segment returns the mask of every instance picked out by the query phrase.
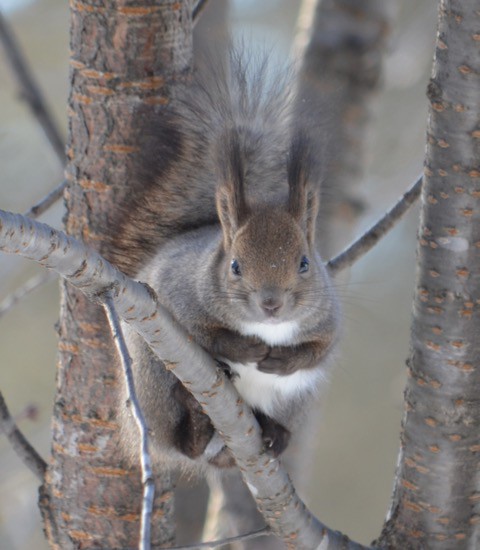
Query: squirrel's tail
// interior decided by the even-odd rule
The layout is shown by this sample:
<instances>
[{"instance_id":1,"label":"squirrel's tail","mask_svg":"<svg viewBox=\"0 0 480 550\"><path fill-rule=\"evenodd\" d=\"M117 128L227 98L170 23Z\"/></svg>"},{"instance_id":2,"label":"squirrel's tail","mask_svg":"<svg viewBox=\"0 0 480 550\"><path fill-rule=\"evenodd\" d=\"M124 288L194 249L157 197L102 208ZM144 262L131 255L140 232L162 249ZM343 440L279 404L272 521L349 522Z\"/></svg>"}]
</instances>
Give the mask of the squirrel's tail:
<instances>
[{"instance_id":1,"label":"squirrel's tail","mask_svg":"<svg viewBox=\"0 0 480 550\"><path fill-rule=\"evenodd\" d=\"M175 91L175 98L168 107L162 109L139 138L140 153L132 171L132 182L111 229L108 256L120 269L129 275L134 275L165 242L174 236L199 227L219 222L215 206L215 193L219 179L223 175L230 133L235 133L245 172L245 186L247 199L252 202L286 198L288 192L286 166L293 126L299 123L294 121L293 76L291 69L273 73L269 70L269 55L248 53L244 48L231 48L228 63L223 67L202 63L202 72L194 77L191 85Z\"/></svg>"}]
</instances>

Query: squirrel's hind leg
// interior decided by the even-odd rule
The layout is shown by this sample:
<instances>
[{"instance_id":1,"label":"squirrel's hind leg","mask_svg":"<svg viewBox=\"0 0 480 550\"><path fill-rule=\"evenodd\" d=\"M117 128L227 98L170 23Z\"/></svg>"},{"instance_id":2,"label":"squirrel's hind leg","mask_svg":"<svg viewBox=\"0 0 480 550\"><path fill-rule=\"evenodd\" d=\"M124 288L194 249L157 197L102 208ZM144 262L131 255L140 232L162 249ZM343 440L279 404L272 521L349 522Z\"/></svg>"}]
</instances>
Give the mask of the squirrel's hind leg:
<instances>
[{"instance_id":1,"label":"squirrel's hind leg","mask_svg":"<svg viewBox=\"0 0 480 550\"><path fill-rule=\"evenodd\" d=\"M179 381L174 386L173 394L178 403L182 405L183 410L179 421L175 431L174 444L182 453L192 459L198 458L204 452L214 433L214 429L209 417L202 410L200 405L190 393L184 387Z\"/></svg>"},{"instance_id":2,"label":"squirrel's hind leg","mask_svg":"<svg viewBox=\"0 0 480 550\"><path fill-rule=\"evenodd\" d=\"M274 457L278 457L286 448L290 440L291 434L289 430L284 427L272 418L256 410L253 412L262 430L262 437L265 447L266 452L272 454Z\"/></svg>"}]
</instances>

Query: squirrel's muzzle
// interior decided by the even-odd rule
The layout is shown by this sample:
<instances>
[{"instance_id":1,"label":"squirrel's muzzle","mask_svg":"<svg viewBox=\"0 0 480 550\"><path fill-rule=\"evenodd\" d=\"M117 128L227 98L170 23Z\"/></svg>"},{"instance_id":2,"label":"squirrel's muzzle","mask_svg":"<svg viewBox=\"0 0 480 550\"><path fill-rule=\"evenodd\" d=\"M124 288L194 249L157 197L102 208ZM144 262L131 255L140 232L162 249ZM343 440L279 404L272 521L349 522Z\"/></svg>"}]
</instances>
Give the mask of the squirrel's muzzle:
<instances>
[{"instance_id":1,"label":"squirrel's muzzle","mask_svg":"<svg viewBox=\"0 0 480 550\"><path fill-rule=\"evenodd\" d=\"M263 312L267 317L274 317L279 316L282 311L284 307L285 302L284 293L279 289L268 289L260 291L257 298L257 302L259 306Z\"/></svg>"}]
</instances>

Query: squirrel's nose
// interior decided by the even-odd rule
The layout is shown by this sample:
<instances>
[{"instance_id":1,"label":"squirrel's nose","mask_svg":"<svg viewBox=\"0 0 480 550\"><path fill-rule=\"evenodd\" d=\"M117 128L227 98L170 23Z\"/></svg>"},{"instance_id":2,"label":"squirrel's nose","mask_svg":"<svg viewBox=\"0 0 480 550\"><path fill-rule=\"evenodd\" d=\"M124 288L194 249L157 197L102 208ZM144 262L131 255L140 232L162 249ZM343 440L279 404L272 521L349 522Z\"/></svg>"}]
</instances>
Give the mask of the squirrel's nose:
<instances>
[{"instance_id":1,"label":"squirrel's nose","mask_svg":"<svg viewBox=\"0 0 480 550\"><path fill-rule=\"evenodd\" d=\"M267 315L272 316L279 312L283 305L283 299L278 296L269 295L262 298L261 305L262 308Z\"/></svg>"}]
</instances>

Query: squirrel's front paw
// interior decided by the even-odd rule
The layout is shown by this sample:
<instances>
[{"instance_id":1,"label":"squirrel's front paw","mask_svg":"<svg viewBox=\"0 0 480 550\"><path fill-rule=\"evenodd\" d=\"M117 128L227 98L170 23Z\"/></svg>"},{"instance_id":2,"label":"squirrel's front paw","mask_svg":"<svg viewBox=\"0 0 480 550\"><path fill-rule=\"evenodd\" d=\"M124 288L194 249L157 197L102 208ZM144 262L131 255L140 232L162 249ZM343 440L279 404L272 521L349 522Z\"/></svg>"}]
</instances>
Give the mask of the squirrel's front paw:
<instances>
[{"instance_id":1,"label":"squirrel's front paw","mask_svg":"<svg viewBox=\"0 0 480 550\"><path fill-rule=\"evenodd\" d=\"M221 356L233 362L246 363L257 363L267 356L270 348L262 341L254 337L247 337L231 333L230 333L228 338L225 338L219 343L216 355Z\"/></svg>"},{"instance_id":2,"label":"squirrel's front paw","mask_svg":"<svg viewBox=\"0 0 480 550\"><path fill-rule=\"evenodd\" d=\"M263 342L255 338L248 338L242 350L240 351L238 360L243 363L258 363L264 359L268 354L270 348Z\"/></svg>"},{"instance_id":3,"label":"squirrel's front paw","mask_svg":"<svg viewBox=\"0 0 480 550\"><path fill-rule=\"evenodd\" d=\"M291 352L288 348L273 347L267 357L260 361L257 367L259 371L272 374L285 375L291 374L302 367L299 360Z\"/></svg>"},{"instance_id":4,"label":"squirrel's front paw","mask_svg":"<svg viewBox=\"0 0 480 550\"><path fill-rule=\"evenodd\" d=\"M260 341L253 341L249 342L245 342L240 346L231 347L225 355L226 358L235 363L258 363L264 359L268 354L269 347Z\"/></svg>"},{"instance_id":5,"label":"squirrel's front paw","mask_svg":"<svg viewBox=\"0 0 480 550\"><path fill-rule=\"evenodd\" d=\"M181 452L193 460L203 454L214 433L214 429L209 417L203 412L200 405L179 381L175 386L174 391L174 395L177 401L182 404L184 409L180 419L176 427L174 444Z\"/></svg>"}]
</instances>

